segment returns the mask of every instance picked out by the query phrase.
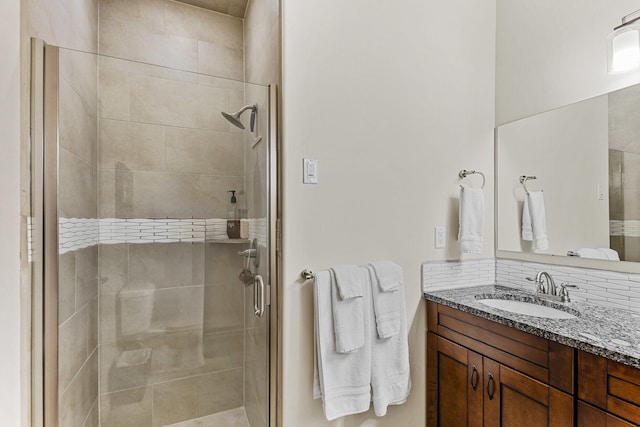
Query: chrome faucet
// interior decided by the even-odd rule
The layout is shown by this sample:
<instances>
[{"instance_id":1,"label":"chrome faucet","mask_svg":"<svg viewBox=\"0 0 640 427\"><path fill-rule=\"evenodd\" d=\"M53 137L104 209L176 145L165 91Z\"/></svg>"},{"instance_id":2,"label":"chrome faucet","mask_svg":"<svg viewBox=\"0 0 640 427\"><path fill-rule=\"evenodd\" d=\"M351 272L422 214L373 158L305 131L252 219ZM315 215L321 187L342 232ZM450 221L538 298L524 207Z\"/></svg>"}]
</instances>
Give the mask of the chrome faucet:
<instances>
[{"instance_id":1,"label":"chrome faucet","mask_svg":"<svg viewBox=\"0 0 640 427\"><path fill-rule=\"evenodd\" d=\"M544 271L539 271L536 275L535 279L530 277L525 278L536 283L536 287L535 294L554 300L562 302L570 302L569 294L567 288L578 288L578 286L564 283L561 283L559 292L554 280L548 272Z\"/></svg>"},{"instance_id":2,"label":"chrome faucet","mask_svg":"<svg viewBox=\"0 0 640 427\"><path fill-rule=\"evenodd\" d=\"M557 295L557 288L555 282L552 277L548 272L544 271L539 271L536 276L535 281L537 284L537 290L541 288L541 292L549 295L553 295L553 296ZM543 286L546 283L548 287ZM545 280L543 283L543 276Z\"/></svg>"}]
</instances>

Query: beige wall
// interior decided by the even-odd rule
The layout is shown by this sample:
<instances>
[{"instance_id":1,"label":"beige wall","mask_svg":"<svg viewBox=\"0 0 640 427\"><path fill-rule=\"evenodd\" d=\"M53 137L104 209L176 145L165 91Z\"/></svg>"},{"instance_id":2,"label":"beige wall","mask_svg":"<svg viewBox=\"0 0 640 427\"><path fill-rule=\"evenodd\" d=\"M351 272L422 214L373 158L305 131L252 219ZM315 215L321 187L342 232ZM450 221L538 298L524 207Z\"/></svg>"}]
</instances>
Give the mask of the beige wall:
<instances>
[{"instance_id":1,"label":"beige wall","mask_svg":"<svg viewBox=\"0 0 640 427\"><path fill-rule=\"evenodd\" d=\"M545 0L533 2L523 2L507 0L497 0L496 67L496 123L501 124L585 99L640 82L640 71L616 75L607 75L606 37L620 22L622 17L638 9L637 0L623 0L612 2L597 0L577 0L565 1Z\"/></svg>"},{"instance_id":2,"label":"beige wall","mask_svg":"<svg viewBox=\"0 0 640 427\"><path fill-rule=\"evenodd\" d=\"M0 69L0 91L3 95L0 104L0 134L2 138L1 144L3 153L0 157L0 179L3 184L0 193L3 202L0 206L0 233L2 237L0 247L0 280L3 290L3 296L0 301L0 312L2 316L0 323L0 334L3 344L3 350L0 354L0 365L2 369L0 375L0 425L20 426L24 415L21 411L21 389L20 376L21 372L20 317L20 168L20 34L20 0L5 0L0 5L0 55L3 59L3 65Z\"/></svg>"},{"instance_id":3,"label":"beige wall","mask_svg":"<svg viewBox=\"0 0 640 427\"><path fill-rule=\"evenodd\" d=\"M495 3L459 0L438 3L410 0L400 3L330 0L321 2L285 0L283 4L283 109L284 273L282 278L284 298L283 317L284 361L284 426L425 426L425 304L421 297L420 265L423 260L460 259L456 238L457 226L458 170L474 168L487 174L483 257L493 257L493 167ZM313 356L313 324L312 283L300 281L301 269L321 270L340 263L363 264L376 259L393 259L405 270L413 390L407 404L390 408L386 417L378 419L370 412L329 423L324 419L321 402L312 400ZM319 159L319 184L302 185L302 158ZM448 227L448 250L433 249L433 227L440 224Z\"/></svg>"}]
</instances>

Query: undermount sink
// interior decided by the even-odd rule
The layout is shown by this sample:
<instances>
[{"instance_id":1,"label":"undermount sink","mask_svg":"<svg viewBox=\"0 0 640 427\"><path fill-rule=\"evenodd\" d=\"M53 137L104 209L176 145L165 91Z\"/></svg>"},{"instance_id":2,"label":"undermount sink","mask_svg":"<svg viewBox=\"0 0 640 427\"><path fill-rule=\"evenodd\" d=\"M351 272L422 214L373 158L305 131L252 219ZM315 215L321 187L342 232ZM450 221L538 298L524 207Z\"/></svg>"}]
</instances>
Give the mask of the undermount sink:
<instances>
[{"instance_id":1,"label":"undermount sink","mask_svg":"<svg viewBox=\"0 0 640 427\"><path fill-rule=\"evenodd\" d=\"M506 296L501 296L501 298L481 296L475 296L479 303L501 310L524 315L544 318L559 319L574 319L578 316L570 312L575 310L555 308L549 305L546 305L544 300L538 299L533 299L530 301L525 301L510 299Z\"/></svg>"}]
</instances>

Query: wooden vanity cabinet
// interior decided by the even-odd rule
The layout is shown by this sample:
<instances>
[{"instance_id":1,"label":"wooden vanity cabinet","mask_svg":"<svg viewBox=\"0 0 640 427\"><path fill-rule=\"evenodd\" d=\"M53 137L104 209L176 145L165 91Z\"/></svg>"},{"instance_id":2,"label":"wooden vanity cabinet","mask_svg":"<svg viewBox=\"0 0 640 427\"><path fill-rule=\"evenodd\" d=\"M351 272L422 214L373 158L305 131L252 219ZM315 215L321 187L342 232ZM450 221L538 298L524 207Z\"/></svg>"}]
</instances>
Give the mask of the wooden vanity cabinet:
<instances>
[{"instance_id":1,"label":"wooden vanity cabinet","mask_svg":"<svg viewBox=\"0 0 640 427\"><path fill-rule=\"evenodd\" d=\"M427 427L534 426L562 427L574 425L573 377L574 361L572 349L482 318L428 301L427 366Z\"/></svg>"},{"instance_id":2,"label":"wooden vanity cabinet","mask_svg":"<svg viewBox=\"0 0 640 427\"><path fill-rule=\"evenodd\" d=\"M578 427L592 427L599 426L612 427L635 426L640 425L640 370L605 358L578 350ZM593 420L599 420L600 424ZM603 424L601 420L607 420Z\"/></svg>"}]
</instances>

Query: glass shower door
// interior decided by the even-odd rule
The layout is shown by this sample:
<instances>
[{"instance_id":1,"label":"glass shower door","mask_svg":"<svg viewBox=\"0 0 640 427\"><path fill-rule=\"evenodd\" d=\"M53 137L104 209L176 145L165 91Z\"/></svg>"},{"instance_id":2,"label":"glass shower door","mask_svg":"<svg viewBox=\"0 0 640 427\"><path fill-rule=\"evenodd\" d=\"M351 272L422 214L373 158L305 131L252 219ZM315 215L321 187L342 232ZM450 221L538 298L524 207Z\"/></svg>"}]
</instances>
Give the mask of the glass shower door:
<instances>
[{"instance_id":1,"label":"glass shower door","mask_svg":"<svg viewBox=\"0 0 640 427\"><path fill-rule=\"evenodd\" d=\"M45 356L55 351L57 417L59 425L130 426L189 426L192 422L243 423L250 427L269 426L270 328L269 286L272 257L271 228L269 90L264 86L48 46L47 55L59 55L59 66L45 71L45 82L56 87L45 104L57 111L58 137L45 138L45 144L55 144L58 189L56 197L57 259L56 309L55 350L45 348ZM241 117L245 131L229 123L220 113L236 111L248 103L258 108L252 131L249 115ZM247 287L238 277L244 268L251 279ZM237 192L237 205L231 207L229 190ZM228 232L228 226L240 226L239 235Z\"/></svg>"}]
</instances>

